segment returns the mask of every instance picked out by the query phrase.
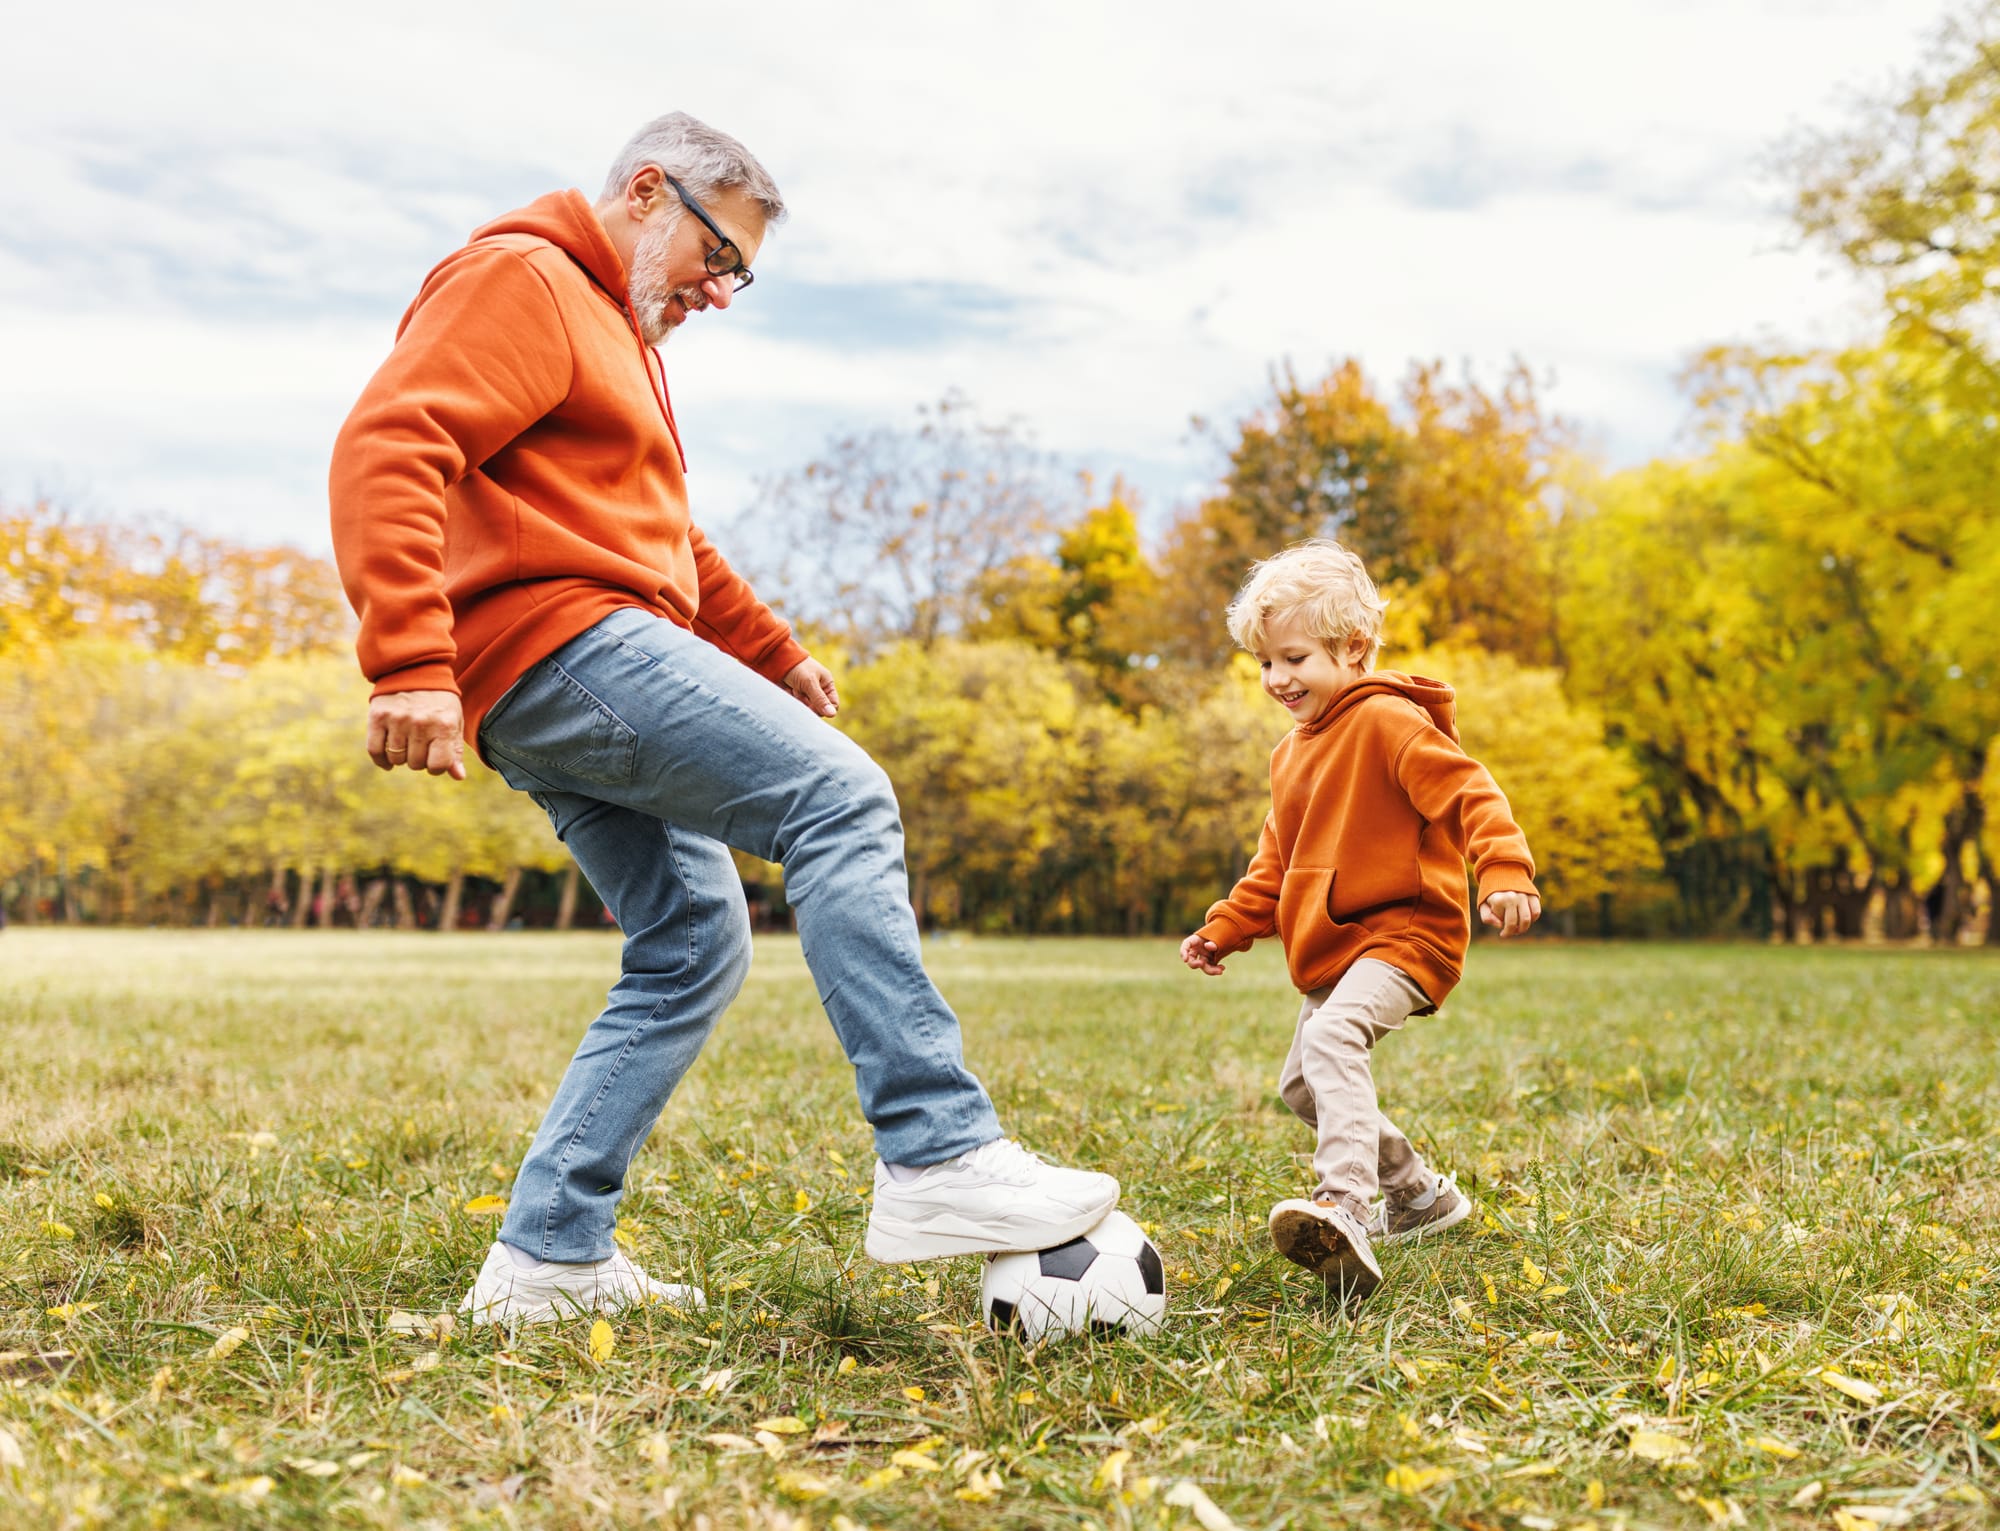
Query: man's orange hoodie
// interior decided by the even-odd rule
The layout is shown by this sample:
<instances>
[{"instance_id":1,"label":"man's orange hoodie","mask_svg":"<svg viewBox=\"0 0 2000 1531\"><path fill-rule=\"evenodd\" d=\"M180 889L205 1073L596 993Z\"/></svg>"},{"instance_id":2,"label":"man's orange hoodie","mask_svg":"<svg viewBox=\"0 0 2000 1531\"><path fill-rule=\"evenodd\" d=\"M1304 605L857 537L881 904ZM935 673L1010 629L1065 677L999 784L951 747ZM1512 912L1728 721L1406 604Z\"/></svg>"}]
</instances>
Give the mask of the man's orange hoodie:
<instances>
[{"instance_id":1,"label":"man's orange hoodie","mask_svg":"<svg viewBox=\"0 0 2000 1531\"><path fill-rule=\"evenodd\" d=\"M1224 957L1276 932L1283 942L1292 981L1302 992L1333 984L1358 958L1373 957L1406 971L1436 1007L1459 981L1469 938L1465 862L1474 863L1480 901L1497 890L1534 893L1532 857L1502 793L1487 770L1459 748L1450 686L1384 670L1370 674L1338 695L1320 716L1286 734L1271 756L1272 806L1251 865L1227 898L1213 905L1199 934Z\"/></svg>"},{"instance_id":2,"label":"man's orange hoodie","mask_svg":"<svg viewBox=\"0 0 2000 1531\"><path fill-rule=\"evenodd\" d=\"M485 713L526 669L619 608L643 608L693 630L775 682L806 657L785 623L760 601L690 521L680 443L657 354L644 342L629 309L624 266L588 201L576 190L550 194L486 226L432 271L400 324L395 348L368 385L337 438L330 474L333 539L344 585L362 621L356 652L376 694L423 689L460 691L471 742Z\"/></svg>"}]
</instances>

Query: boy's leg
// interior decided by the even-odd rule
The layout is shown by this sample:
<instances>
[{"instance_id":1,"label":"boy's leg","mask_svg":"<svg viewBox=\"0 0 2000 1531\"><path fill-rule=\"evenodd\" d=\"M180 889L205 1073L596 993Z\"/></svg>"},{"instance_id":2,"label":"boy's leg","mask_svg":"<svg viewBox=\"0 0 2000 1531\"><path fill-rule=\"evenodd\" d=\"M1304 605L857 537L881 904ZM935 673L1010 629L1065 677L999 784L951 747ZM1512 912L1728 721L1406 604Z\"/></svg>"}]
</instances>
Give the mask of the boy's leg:
<instances>
[{"instance_id":1,"label":"boy's leg","mask_svg":"<svg viewBox=\"0 0 2000 1531\"><path fill-rule=\"evenodd\" d=\"M1296 1043L1299 1078L1313 1098L1318 1136L1313 1166L1318 1179L1315 1200L1336 1199L1364 1221L1380 1184L1414 1191L1423 1173L1422 1163L1402 1133L1381 1114L1370 1068L1370 1052L1379 1038L1401 1027L1410 1014L1430 1004L1420 988L1397 968L1378 960L1363 958L1353 964L1318 1005L1302 1018Z\"/></svg>"},{"instance_id":2,"label":"boy's leg","mask_svg":"<svg viewBox=\"0 0 2000 1531\"><path fill-rule=\"evenodd\" d=\"M1005 1144L985 1089L964 1067L958 1020L925 974L903 858L900 815L886 775L866 753L782 691L692 633L642 611L615 613L528 672L485 720L480 746L513 785L542 792L573 793L652 817L782 864L804 951L821 999L855 1073L859 1101L887 1165L939 1167L910 1182L880 1173L871 1218L870 1254L902 1261L978 1249L1042 1247L1075 1236L1116 1204L1115 1179L1042 1165Z\"/></svg>"}]
</instances>

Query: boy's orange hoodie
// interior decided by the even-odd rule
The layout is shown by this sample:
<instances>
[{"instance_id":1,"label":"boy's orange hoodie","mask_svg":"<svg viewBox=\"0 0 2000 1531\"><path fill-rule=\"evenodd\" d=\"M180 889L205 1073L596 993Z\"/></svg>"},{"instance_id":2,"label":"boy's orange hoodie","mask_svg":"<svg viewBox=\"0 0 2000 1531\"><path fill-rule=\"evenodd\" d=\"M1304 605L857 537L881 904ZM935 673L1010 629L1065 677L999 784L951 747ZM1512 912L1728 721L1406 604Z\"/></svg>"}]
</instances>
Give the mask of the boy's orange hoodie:
<instances>
[{"instance_id":1,"label":"boy's orange hoodie","mask_svg":"<svg viewBox=\"0 0 2000 1531\"><path fill-rule=\"evenodd\" d=\"M356 652L376 694L423 689L460 691L471 742L485 713L526 669L619 608L640 607L693 630L775 682L807 656L788 630L691 523L678 434L658 360L629 311L625 269L589 202L576 190L550 194L486 226L432 271L400 324L395 346L354 407L336 442L330 473L333 540L344 585L362 621Z\"/></svg>"},{"instance_id":2,"label":"boy's orange hoodie","mask_svg":"<svg viewBox=\"0 0 2000 1531\"><path fill-rule=\"evenodd\" d=\"M1459 980L1469 939L1465 862L1475 865L1479 901L1497 890L1534 893L1532 857L1502 793L1487 770L1458 747L1451 687L1439 682L1381 670L1344 690L1320 716L1285 735L1271 756L1272 807L1251 865L1227 898L1213 905L1199 934L1226 956L1276 932L1283 942L1292 981L1302 992L1333 984L1358 958L1373 957L1406 971L1437 1007Z\"/></svg>"}]
</instances>

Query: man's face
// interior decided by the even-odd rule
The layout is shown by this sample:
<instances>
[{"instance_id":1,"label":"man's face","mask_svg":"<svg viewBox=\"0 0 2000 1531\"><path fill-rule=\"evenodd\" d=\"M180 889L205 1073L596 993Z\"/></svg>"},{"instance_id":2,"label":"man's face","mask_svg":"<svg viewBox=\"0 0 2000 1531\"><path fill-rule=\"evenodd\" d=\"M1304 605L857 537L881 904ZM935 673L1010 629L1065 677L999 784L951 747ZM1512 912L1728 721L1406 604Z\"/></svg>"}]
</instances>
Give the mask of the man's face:
<instances>
[{"instance_id":1,"label":"man's face","mask_svg":"<svg viewBox=\"0 0 2000 1531\"><path fill-rule=\"evenodd\" d=\"M1294 612L1268 618L1262 643L1254 652L1259 663L1264 691L1284 706L1295 723L1305 724L1320 716L1339 695L1367 673L1361 658L1351 647L1338 654L1307 630Z\"/></svg>"},{"instance_id":2,"label":"man's face","mask_svg":"<svg viewBox=\"0 0 2000 1531\"><path fill-rule=\"evenodd\" d=\"M682 205L672 188L662 184L660 195L653 200L638 234L628 275L628 293L643 335L649 345L662 345L691 314L710 308L726 310L733 298L735 277L710 274L704 262L717 241L704 225ZM765 233L765 220L745 191L733 187L703 202L705 209L741 253L745 265L753 264Z\"/></svg>"}]
</instances>

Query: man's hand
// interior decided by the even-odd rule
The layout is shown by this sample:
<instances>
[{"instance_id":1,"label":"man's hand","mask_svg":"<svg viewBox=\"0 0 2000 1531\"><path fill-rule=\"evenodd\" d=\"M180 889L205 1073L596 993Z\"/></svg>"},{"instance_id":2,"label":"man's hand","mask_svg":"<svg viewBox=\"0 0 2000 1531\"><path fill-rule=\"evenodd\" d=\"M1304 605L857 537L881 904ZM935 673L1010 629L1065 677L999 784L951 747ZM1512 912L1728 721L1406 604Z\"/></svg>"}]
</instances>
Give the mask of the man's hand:
<instances>
[{"instance_id":1,"label":"man's hand","mask_svg":"<svg viewBox=\"0 0 2000 1531\"><path fill-rule=\"evenodd\" d=\"M373 762L384 771L402 766L464 781L463 707L459 695L450 691L414 690L380 695L370 700L366 749Z\"/></svg>"},{"instance_id":2,"label":"man's hand","mask_svg":"<svg viewBox=\"0 0 2000 1531\"><path fill-rule=\"evenodd\" d=\"M1482 923L1498 928L1502 938L1524 933L1539 917L1542 906L1538 895L1508 891L1498 891L1488 896L1478 907Z\"/></svg>"},{"instance_id":3,"label":"man's hand","mask_svg":"<svg viewBox=\"0 0 2000 1531\"><path fill-rule=\"evenodd\" d=\"M1224 973L1224 967L1216 956L1217 949L1214 942L1206 940L1197 933L1189 936L1181 943L1180 952L1182 960L1189 968L1211 975Z\"/></svg>"},{"instance_id":4,"label":"man's hand","mask_svg":"<svg viewBox=\"0 0 2000 1531\"><path fill-rule=\"evenodd\" d=\"M830 718L838 712L839 700L833 677L823 665L808 656L785 675L783 685L817 714Z\"/></svg>"}]
</instances>

